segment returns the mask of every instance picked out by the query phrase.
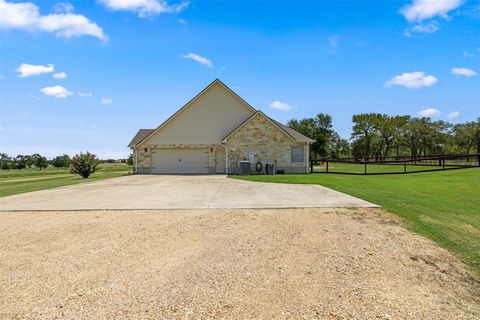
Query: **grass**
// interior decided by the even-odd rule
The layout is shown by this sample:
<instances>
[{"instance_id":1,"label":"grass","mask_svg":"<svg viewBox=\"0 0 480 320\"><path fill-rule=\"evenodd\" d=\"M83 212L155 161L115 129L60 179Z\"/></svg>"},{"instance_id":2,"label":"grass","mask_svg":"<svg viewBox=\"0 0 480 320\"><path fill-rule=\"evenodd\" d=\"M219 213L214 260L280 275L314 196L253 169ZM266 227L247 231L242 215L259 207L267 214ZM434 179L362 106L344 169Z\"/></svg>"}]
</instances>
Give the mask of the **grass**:
<instances>
[{"instance_id":1,"label":"grass","mask_svg":"<svg viewBox=\"0 0 480 320\"><path fill-rule=\"evenodd\" d=\"M80 183L96 181L111 178L127 175L131 168L124 164L103 164L99 166L100 169L87 179L85 179L77 175L72 174L67 170L51 168L50 167L45 170L30 169L20 170L11 170L7 171L3 170L0 171L0 197L22 193L46 189L75 184Z\"/></svg>"},{"instance_id":2,"label":"grass","mask_svg":"<svg viewBox=\"0 0 480 320\"><path fill-rule=\"evenodd\" d=\"M403 163L387 163L385 164L367 164L367 173L371 174L378 173L404 173L405 169L408 172L410 172L438 170L442 169L442 166L432 164L428 165L423 165L419 164L415 165L410 163L405 167ZM331 162L329 162L329 172L334 173L348 173L365 174L365 165L360 163ZM314 172L326 172L326 164L314 166ZM453 165L472 165L472 163L446 163L452 166Z\"/></svg>"},{"instance_id":3,"label":"grass","mask_svg":"<svg viewBox=\"0 0 480 320\"><path fill-rule=\"evenodd\" d=\"M253 181L285 183L314 184L322 185L380 205L386 210L400 216L407 222L409 229L426 237L457 254L480 275L480 168L467 169L431 172L402 175L377 175L365 176L326 174L258 176L235 176L234 178Z\"/></svg>"}]
</instances>

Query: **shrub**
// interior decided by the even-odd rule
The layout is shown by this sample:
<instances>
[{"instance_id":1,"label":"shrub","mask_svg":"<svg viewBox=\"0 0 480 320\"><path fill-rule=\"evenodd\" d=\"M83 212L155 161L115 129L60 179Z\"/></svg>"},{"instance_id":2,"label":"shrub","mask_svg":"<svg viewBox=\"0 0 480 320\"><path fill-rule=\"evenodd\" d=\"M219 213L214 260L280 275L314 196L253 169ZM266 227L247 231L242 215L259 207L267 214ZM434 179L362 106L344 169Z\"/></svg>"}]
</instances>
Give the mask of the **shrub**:
<instances>
[{"instance_id":1,"label":"shrub","mask_svg":"<svg viewBox=\"0 0 480 320\"><path fill-rule=\"evenodd\" d=\"M71 173L78 174L84 178L88 178L90 175L96 171L99 160L97 159L96 155L92 154L87 151L85 154L81 153L74 156L71 160Z\"/></svg>"}]
</instances>

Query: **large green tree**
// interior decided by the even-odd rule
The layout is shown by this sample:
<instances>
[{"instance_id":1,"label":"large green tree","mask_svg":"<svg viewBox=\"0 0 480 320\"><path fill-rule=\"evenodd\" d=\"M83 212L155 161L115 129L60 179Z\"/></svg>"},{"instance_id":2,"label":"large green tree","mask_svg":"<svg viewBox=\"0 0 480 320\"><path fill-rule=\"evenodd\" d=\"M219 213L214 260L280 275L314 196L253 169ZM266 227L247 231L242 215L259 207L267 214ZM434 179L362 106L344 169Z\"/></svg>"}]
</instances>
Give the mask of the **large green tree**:
<instances>
[{"instance_id":1,"label":"large green tree","mask_svg":"<svg viewBox=\"0 0 480 320\"><path fill-rule=\"evenodd\" d=\"M293 119L288 121L287 125L299 132L315 140L310 147L311 158L325 158L331 156L332 142L332 138L335 133L333 129L332 120L331 115L320 113L312 118L306 118L299 120Z\"/></svg>"}]
</instances>

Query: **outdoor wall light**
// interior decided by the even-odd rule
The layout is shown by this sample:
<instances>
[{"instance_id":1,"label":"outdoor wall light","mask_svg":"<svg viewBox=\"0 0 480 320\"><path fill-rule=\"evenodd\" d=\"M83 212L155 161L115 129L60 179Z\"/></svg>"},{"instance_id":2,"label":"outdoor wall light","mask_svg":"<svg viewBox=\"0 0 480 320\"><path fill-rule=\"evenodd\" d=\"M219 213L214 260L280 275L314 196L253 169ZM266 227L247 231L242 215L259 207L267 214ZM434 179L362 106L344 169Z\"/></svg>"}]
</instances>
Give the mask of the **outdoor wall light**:
<instances>
[{"instance_id":1,"label":"outdoor wall light","mask_svg":"<svg viewBox=\"0 0 480 320\"><path fill-rule=\"evenodd\" d=\"M148 148L145 147L144 150L145 154L148 150Z\"/></svg>"}]
</instances>

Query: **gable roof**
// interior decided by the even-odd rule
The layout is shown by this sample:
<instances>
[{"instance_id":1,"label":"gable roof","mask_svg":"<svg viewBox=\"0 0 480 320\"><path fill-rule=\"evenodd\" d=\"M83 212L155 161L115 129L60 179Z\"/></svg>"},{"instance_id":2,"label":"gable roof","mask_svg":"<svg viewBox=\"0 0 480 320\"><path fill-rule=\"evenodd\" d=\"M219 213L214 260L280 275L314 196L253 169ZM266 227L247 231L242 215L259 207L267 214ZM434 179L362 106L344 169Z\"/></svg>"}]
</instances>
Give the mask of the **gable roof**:
<instances>
[{"instance_id":1,"label":"gable roof","mask_svg":"<svg viewBox=\"0 0 480 320\"><path fill-rule=\"evenodd\" d=\"M254 112L258 111L254 108L244 100L231 89L221 81L219 79L215 79L205 88L176 112L161 124L155 129L141 129L144 130L151 130L150 132L137 141L135 136L131 143L127 146L131 148L141 143L147 139L163 127L173 119L177 115L181 112L186 109L195 101L207 91L215 84L220 84L224 88L236 98L240 100L240 101ZM136 134L138 135L141 130Z\"/></svg>"},{"instance_id":2,"label":"gable roof","mask_svg":"<svg viewBox=\"0 0 480 320\"><path fill-rule=\"evenodd\" d=\"M141 141L145 139L148 135L154 131L156 129L140 129L129 144L128 145L129 148L133 147Z\"/></svg>"},{"instance_id":3,"label":"gable roof","mask_svg":"<svg viewBox=\"0 0 480 320\"><path fill-rule=\"evenodd\" d=\"M274 122L286 132L291 136L298 142L314 142L316 141L312 139L293 129L275 120L270 118L273 122Z\"/></svg>"},{"instance_id":4,"label":"gable roof","mask_svg":"<svg viewBox=\"0 0 480 320\"><path fill-rule=\"evenodd\" d=\"M302 134L287 126L286 126L264 114L262 111L258 110L258 111L248 118L224 138L223 137L222 142L226 142L228 139L230 137L242 127L257 115L261 115L282 131L287 135L294 141L299 142L306 142L310 143L315 141L314 140Z\"/></svg>"}]
</instances>

